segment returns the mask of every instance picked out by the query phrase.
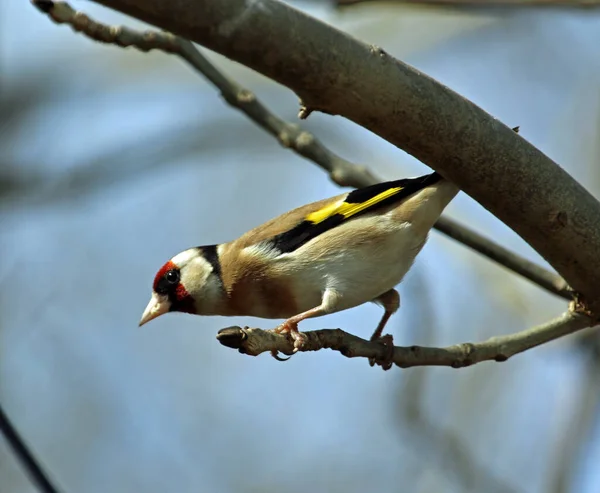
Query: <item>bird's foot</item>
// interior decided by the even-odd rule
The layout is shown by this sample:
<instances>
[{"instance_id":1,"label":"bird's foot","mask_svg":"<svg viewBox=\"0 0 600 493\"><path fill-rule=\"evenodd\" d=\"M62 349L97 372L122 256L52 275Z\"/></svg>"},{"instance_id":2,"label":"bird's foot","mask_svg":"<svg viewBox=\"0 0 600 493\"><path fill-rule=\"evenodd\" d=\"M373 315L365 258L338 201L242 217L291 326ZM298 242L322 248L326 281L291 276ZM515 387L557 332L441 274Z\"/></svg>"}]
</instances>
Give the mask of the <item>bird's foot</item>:
<instances>
[{"instance_id":1,"label":"bird's foot","mask_svg":"<svg viewBox=\"0 0 600 493\"><path fill-rule=\"evenodd\" d=\"M297 330L289 333L294 341L294 348L293 352L295 353L302 349L309 338L303 333Z\"/></svg>"},{"instance_id":2,"label":"bird's foot","mask_svg":"<svg viewBox=\"0 0 600 493\"><path fill-rule=\"evenodd\" d=\"M307 336L303 333L298 330L297 324L285 322L272 331L278 334L284 334L289 333L292 338L294 342L294 347L293 352L294 354L299 351L303 347L307 340ZM272 350L271 353L272 356L279 361L285 361L289 360L291 356L287 358L281 358L278 354L278 350Z\"/></svg>"},{"instance_id":3,"label":"bird's foot","mask_svg":"<svg viewBox=\"0 0 600 493\"><path fill-rule=\"evenodd\" d=\"M386 351L383 359L369 358L369 362L370 366L374 366L376 364L380 366L385 370L389 370L393 366L394 348L393 336L389 333L378 338L371 338L372 343L373 342L377 341L382 343L385 347Z\"/></svg>"}]
</instances>

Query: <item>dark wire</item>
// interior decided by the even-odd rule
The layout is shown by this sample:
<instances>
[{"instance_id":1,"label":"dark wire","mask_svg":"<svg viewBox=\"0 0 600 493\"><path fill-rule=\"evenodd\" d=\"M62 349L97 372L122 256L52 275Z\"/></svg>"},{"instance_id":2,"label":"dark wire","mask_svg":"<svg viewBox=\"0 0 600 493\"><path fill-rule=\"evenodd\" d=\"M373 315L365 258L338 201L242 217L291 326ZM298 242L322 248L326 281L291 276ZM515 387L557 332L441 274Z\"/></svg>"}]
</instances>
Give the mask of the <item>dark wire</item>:
<instances>
[{"instance_id":1,"label":"dark wire","mask_svg":"<svg viewBox=\"0 0 600 493\"><path fill-rule=\"evenodd\" d=\"M36 460L12 424L0 405L0 430L5 437L13 451L27 472L34 484L44 493L59 493L59 491L50 481L48 477Z\"/></svg>"}]
</instances>

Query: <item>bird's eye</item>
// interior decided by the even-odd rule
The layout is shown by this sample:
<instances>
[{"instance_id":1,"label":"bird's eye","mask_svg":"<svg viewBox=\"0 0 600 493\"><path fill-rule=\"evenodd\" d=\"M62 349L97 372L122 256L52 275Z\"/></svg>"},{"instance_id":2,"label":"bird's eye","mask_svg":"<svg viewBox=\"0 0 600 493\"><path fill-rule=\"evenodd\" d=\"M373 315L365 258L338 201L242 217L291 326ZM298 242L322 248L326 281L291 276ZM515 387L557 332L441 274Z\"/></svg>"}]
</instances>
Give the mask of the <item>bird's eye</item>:
<instances>
[{"instance_id":1,"label":"bird's eye","mask_svg":"<svg viewBox=\"0 0 600 493\"><path fill-rule=\"evenodd\" d=\"M165 278L169 284L176 284L179 282L180 278L179 272L176 270L170 270L165 274Z\"/></svg>"}]
</instances>

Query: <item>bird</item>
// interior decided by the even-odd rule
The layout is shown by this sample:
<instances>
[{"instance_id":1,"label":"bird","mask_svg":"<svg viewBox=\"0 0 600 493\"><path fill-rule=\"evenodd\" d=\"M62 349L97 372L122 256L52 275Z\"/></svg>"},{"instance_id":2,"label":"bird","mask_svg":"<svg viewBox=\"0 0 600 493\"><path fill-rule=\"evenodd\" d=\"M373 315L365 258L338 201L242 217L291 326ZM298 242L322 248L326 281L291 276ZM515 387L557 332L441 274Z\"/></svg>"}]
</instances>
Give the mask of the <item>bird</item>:
<instances>
[{"instance_id":1,"label":"bird","mask_svg":"<svg viewBox=\"0 0 600 493\"><path fill-rule=\"evenodd\" d=\"M421 176L378 183L296 208L252 229L233 241L189 248L175 255L160 268L154 278L151 298L140 320L140 326L168 312L180 312L199 315L250 316L268 319L284 319L274 332L291 335L296 353L306 343L306 335L299 331L298 324L306 319L323 316L372 302L381 306L384 312L371 337L371 341L381 341L387 348L383 361L369 360L372 367L376 362L386 369L390 368L393 351L393 337L382 333L389 319L400 308L400 296L395 288L402 280L426 242L430 231L446 207L459 191L457 186L435 172ZM277 352L272 353L278 360Z\"/></svg>"}]
</instances>

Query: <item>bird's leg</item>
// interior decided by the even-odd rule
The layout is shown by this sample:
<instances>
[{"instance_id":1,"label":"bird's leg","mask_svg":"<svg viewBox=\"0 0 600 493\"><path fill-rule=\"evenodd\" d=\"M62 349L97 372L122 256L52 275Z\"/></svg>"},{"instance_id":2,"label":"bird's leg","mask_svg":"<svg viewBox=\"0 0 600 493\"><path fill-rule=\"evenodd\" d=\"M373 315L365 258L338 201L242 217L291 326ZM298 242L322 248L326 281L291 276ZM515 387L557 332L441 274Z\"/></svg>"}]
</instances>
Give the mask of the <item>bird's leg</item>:
<instances>
[{"instance_id":1,"label":"bird's leg","mask_svg":"<svg viewBox=\"0 0 600 493\"><path fill-rule=\"evenodd\" d=\"M382 336L383 331L390 317L397 311L400 306L400 297L398 292L394 289L393 289L384 293L374 300L375 303L382 305L385 311L376 329L372 335L370 341L381 341L386 346L386 355L382 360L378 361L373 358L369 358L369 364L373 366L378 363L385 371L391 368L393 364L393 360L394 346L393 337L390 333Z\"/></svg>"},{"instance_id":2,"label":"bird's leg","mask_svg":"<svg viewBox=\"0 0 600 493\"><path fill-rule=\"evenodd\" d=\"M320 305L290 318L284 322L273 331L280 334L289 333L294 341L294 352L301 348L306 340L306 336L298 330L298 323L308 318L319 316L325 313Z\"/></svg>"},{"instance_id":3,"label":"bird's leg","mask_svg":"<svg viewBox=\"0 0 600 493\"><path fill-rule=\"evenodd\" d=\"M301 349L307 339L306 335L298 330L298 323L306 319L324 315L332 312L339 298L337 292L331 289L326 289L323 296L321 305L291 317L285 321L273 331L278 334L289 333L294 341L294 353ZM277 354L276 350L271 351L272 356L279 360L282 360Z\"/></svg>"}]
</instances>

